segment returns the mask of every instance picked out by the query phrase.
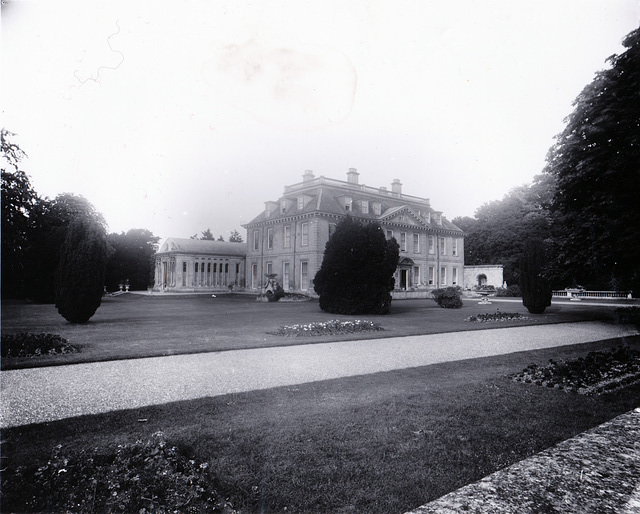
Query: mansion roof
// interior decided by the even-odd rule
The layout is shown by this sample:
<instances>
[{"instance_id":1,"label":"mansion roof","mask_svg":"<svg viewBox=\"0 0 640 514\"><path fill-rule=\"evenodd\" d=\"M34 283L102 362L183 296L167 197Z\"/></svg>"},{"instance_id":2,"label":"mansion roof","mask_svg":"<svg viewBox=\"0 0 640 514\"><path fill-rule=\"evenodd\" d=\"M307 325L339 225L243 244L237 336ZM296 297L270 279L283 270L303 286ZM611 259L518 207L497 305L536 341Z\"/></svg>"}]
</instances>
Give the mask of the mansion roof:
<instances>
[{"instance_id":1,"label":"mansion roof","mask_svg":"<svg viewBox=\"0 0 640 514\"><path fill-rule=\"evenodd\" d=\"M442 213L431 208L429 199L407 195L401 192L401 184L395 180L391 192L383 188L375 188L352 182L348 182L306 175L303 182L285 187L284 193L278 201L265 201L265 210L244 226L245 228L319 214L342 218L349 215L359 219L366 219L383 223L397 223L419 227L436 231L461 232L463 231L442 216Z\"/></svg>"},{"instance_id":2,"label":"mansion roof","mask_svg":"<svg viewBox=\"0 0 640 514\"><path fill-rule=\"evenodd\" d=\"M244 257L246 253L246 243L206 240L175 238L168 238L163 244L157 253L193 253L218 256L223 255Z\"/></svg>"}]
</instances>

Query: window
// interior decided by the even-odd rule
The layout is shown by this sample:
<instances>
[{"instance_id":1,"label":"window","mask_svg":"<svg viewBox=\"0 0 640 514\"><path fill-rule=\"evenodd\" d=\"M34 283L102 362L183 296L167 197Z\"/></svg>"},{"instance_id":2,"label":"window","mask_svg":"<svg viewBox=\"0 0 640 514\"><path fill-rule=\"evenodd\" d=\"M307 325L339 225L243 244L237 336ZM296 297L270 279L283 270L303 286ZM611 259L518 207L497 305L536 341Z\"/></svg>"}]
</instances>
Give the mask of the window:
<instances>
[{"instance_id":1,"label":"window","mask_svg":"<svg viewBox=\"0 0 640 514\"><path fill-rule=\"evenodd\" d=\"M195 273L198 273L198 262L196 262L195 265Z\"/></svg>"},{"instance_id":2,"label":"window","mask_svg":"<svg viewBox=\"0 0 640 514\"><path fill-rule=\"evenodd\" d=\"M413 283L415 286L419 286L420 284L420 268L419 266L415 266L413 270Z\"/></svg>"},{"instance_id":3,"label":"window","mask_svg":"<svg viewBox=\"0 0 640 514\"><path fill-rule=\"evenodd\" d=\"M434 267L429 267L428 270L428 284L430 285L434 285Z\"/></svg>"},{"instance_id":4,"label":"window","mask_svg":"<svg viewBox=\"0 0 640 514\"><path fill-rule=\"evenodd\" d=\"M445 267L441 267L440 274L440 280L441 280L440 284L442 285L446 285L447 283L446 269Z\"/></svg>"},{"instance_id":5,"label":"window","mask_svg":"<svg viewBox=\"0 0 640 514\"><path fill-rule=\"evenodd\" d=\"M434 254L435 252L435 236L429 235L428 238L428 253L430 254Z\"/></svg>"},{"instance_id":6,"label":"window","mask_svg":"<svg viewBox=\"0 0 640 514\"><path fill-rule=\"evenodd\" d=\"M400 251L406 252L406 234L405 232L401 232L400 237Z\"/></svg>"},{"instance_id":7,"label":"window","mask_svg":"<svg viewBox=\"0 0 640 514\"><path fill-rule=\"evenodd\" d=\"M254 251L258 251L259 249L259 231L255 230L253 233L253 247Z\"/></svg>"},{"instance_id":8,"label":"window","mask_svg":"<svg viewBox=\"0 0 640 514\"><path fill-rule=\"evenodd\" d=\"M298 210L302 210L304 207L304 197L303 195L299 195L297 199L297 206Z\"/></svg>"},{"instance_id":9,"label":"window","mask_svg":"<svg viewBox=\"0 0 640 514\"><path fill-rule=\"evenodd\" d=\"M216 273L217 273L217 263L214 263L213 266L213 272Z\"/></svg>"},{"instance_id":10,"label":"window","mask_svg":"<svg viewBox=\"0 0 640 514\"><path fill-rule=\"evenodd\" d=\"M273 269L272 268L272 262L267 262L266 265L266 274L268 275L272 274Z\"/></svg>"},{"instance_id":11,"label":"window","mask_svg":"<svg viewBox=\"0 0 640 514\"><path fill-rule=\"evenodd\" d=\"M454 238L452 241L452 254L453 256L457 256L458 254L458 240Z\"/></svg>"},{"instance_id":12,"label":"window","mask_svg":"<svg viewBox=\"0 0 640 514\"><path fill-rule=\"evenodd\" d=\"M288 249L291 245L291 226L289 225L285 225L284 228L284 235L283 246Z\"/></svg>"},{"instance_id":13,"label":"window","mask_svg":"<svg viewBox=\"0 0 640 514\"><path fill-rule=\"evenodd\" d=\"M254 263L251 267L252 272L251 275L251 289L255 289L259 286L257 286L258 274L258 265Z\"/></svg>"},{"instance_id":14,"label":"window","mask_svg":"<svg viewBox=\"0 0 640 514\"><path fill-rule=\"evenodd\" d=\"M289 262L285 262L284 264L283 262L283 289L288 290L290 289L290 264Z\"/></svg>"},{"instance_id":15,"label":"window","mask_svg":"<svg viewBox=\"0 0 640 514\"><path fill-rule=\"evenodd\" d=\"M301 228L301 245L304 246L308 246L309 244L309 223L302 223Z\"/></svg>"},{"instance_id":16,"label":"window","mask_svg":"<svg viewBox=\"0 0 640 514\"><path fill-rule=\"evenodd\" d=\"M305 291L308 290L309 286L308 267L308 263L307 261L303 261L299 264L301 264L301 277L300 286L301 290Z\"/></svg>"},{"instance_id":17,"label":"window","mask_svg":"<svg viewBox=\"0 0 640 514\"><path fill-rule=\"evenodd\" d=\"M373 211L375 215L380 215L381 213L381 204L379 203L374 203L373 206Z\"/></svg>"},{"instance_id":18,"label":"window","mask_svg":"<svg viewBox=\"0 0 640 514\"><path fill-rule=\"evenodd\" d=\"M352 210L352 198L348 197L345 197L344 203L345 201L344 207L347 212Z\"/></svg>"},{"instance_id":19,"label":"window","mask_svg":"<svg viewBox=\"0 0 640 514\"><path fill-rule=\"evenodd\" d=\"M418 233L414 233L413 236L413 249L414 253L420 253L420 238Z\"/></svg>"},{"instance_id":20,"label":"window","mask_svg":"<svg viewBox=\"0 0 640 514\"><path fill-rule=\"evenodd\" d=\"M187 274L187 262L185 261L183 261L183 265L182 270L183 271L182 276L182 286L186 286Z\"/></svg>"},{"instance_id":21,"label":"window","mask_svg":"<svg viewBox=\"0 0 640 514\"><path fill-rule=\"evenodd\" d=\"M286 199L282 198L280 203L280 207L281 213L285 213L286 211L287 202Z\"/></svg>"},{"instance_id":22,"label":"window","mask_svg":"<svg viewBox=\"0 0 640 514\"><path fill-rule=\"evenodd\" d=\"M430 223L431 222L431 218L430 213L428 210L425 214L425 219L426 223Z\"/></svg>"},{"instance_id":23,"label":"window","mask_svg":"<svg viewBox=\"0 0 640 514\"><path fill-rule=\"evenodd\" d=\"M225 273L228 273L229 271L229 263L225 263Z\"/></svg>"},{"instance_id":24,"label":"window","mask_svg":"<svg viewBox=\"0 0 640 514\"><path fill-rule=\"evenodd\" d=\"M368 214L369 212L369 202L366 200L361 200L361 210L363 214Z\"/></svg>"},{"instance_id":25,"label":"window","mask_svg":"<svg viewBox=\"0 0 640 514\"><path fill-rule=\"evenodd\" d=\"M458 270L457 268L453 268L452 271L452 285L457 285L458 279Z\"/></svg>"},{"instance_id":26,"label":"window","mask_svg":"<svg viewBox=\"0 0 640 514\"><path fill-rule=\"evenodd\" d=\"M436 223L439 225L443 224L442 223L442 214L440 213L436 213Z\"/></svg>"},{"instance_id":27,"label":"window","mask_svg":"<svg viewBox=\"0 0 640 514\"><path fill-rule=\"evenodd\" d=\"M388 230L386 231L387 239L390 240L393 238L393 232L392 230Z\"/></svg>"},{"instance_id":28,"label":"window","mask_svg":"<svg viewBox=\"0 0 640 514\"><path fill-rule=\"evenodd\" d=\"M273 249L273 228L268 228L267 231L267 248L269 249Z\"/></svg>"},{"instance_id":29,"label":"window","mask_svg":"<svg viewBox=\"0 0 640 514\"><path fill-rule=\"evenodd\" d=\"M440 245L440 254L442 255L446 255L446 241L444 237L440 237L439 239Z\"/></svg>"},{"instance_id":30,"label":"window","mask_svg":"<svg viewBox=\"0 0 640 514\"><path fill-rule=\"evenodd\" d=\"M335 232L336 226L336 224L334 223L329 223L328 228L329 237L330 239Z\"/></svg>"},{"instance_id":31,"label":"window","mask_svg":"<svg viewBox=\"0 0 640 514\"><path fill-rule=\"evenodd\" d=\"M211 263L209 263L211 262L207 263L207 273L210 273L211 271Z\"/></svg>"}]
</instances>

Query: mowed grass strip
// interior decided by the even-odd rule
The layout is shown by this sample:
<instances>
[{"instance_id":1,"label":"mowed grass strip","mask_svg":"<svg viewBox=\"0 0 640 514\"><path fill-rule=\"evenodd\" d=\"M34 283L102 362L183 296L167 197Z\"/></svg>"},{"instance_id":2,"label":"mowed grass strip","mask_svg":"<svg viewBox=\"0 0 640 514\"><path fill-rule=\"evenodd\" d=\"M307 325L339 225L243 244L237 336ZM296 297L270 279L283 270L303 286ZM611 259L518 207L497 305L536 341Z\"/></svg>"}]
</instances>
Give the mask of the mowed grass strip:
<instances>
[{"instance_id":1,"label":"mowed grass strip","mask_svg":"<svg viewBox=\"0 0 640 514\"><path fill-rule=\"evenodd\" d=\"M199 462L207 462L216 489L242 512L404 512L509 465L640 405L640 386L635 386L607 395L590 397L513 381L508 377L533 363L544 364L551 360L572 360L588 353L627 344L640 349L640 336L635 337L463 361L191 401L10 429L3 431L2 468L7 469L20 465L36 468L46 462L52 448L59 443L70 458L84 449L109 448L149 437L158 430ZM20 510L19 496L25 492L24 484L5 484L2 493L2 510Z\"/></svg>"},{"instance_id":2,"label":"mowed grass strip","mask_svg":"<svg viewBox=\"0 0 640 514\"><path fill-rule=\"evenodd\" d=\"M441 309L432 299L394 300L389 315L359 317L380 324L384 331L326 335L312 338L291 338L272 334L282 326L323 322L334 319L341 321L354 320L353 316L332 315L321 311L317 301L289 303L255 302L255 296L238 294L169 296L157 295L148 296L131 293L112 298L107 296L94 316L87 324L73 325L60 316L53 305L2 302L2 333L30 332L59 334L81 350L76 354L2 359L2 369L65 364L203 352L208 352L346 340L377 338L497 328L495 323L472 323L465 321L469 316L500 311L527 315L530 319L508 323L517 326L593 320L614 320L614 308L564 302L552 305L542 315L529 315L520 301L502 302L494 301L493 305L478 305L478 298L465 299L462 309Z\"/></svg>"}]
</instances>

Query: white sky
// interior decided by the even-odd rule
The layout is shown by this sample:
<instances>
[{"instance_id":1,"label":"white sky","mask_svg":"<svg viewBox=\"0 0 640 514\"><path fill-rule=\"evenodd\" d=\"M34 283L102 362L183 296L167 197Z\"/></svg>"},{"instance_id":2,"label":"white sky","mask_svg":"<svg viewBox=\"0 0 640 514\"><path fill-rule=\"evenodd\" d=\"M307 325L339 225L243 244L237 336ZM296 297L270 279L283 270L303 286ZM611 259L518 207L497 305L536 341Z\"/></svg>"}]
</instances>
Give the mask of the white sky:
<instances>
[{"instance_id":1,"label":"white sky","mask_svg":"<svg viewBox=\"0 0 640 514\"><path fill-rule=\"evenodd\" d=\"M545 155L572 109L571 103L611 54L622 52L621 39L639 25L639 0L519 0L283 1L85 2L11 1L2 5L2 126L18 134L14 139L29 156L21 164L39 195L53 197L65 191L83 195L105 215L111 232L145 227L160 237L188 237L209 228L224 238L260 213L266 200L276 200L288 184L299 182L306 168L318 175L345 180L348 167L358 168L361 183L380 188L400 178L405 193L425 197L448 218L472 214L484 202L502 198L511 188L528 182L543 169Z\"/></svg>"}]
</instances>

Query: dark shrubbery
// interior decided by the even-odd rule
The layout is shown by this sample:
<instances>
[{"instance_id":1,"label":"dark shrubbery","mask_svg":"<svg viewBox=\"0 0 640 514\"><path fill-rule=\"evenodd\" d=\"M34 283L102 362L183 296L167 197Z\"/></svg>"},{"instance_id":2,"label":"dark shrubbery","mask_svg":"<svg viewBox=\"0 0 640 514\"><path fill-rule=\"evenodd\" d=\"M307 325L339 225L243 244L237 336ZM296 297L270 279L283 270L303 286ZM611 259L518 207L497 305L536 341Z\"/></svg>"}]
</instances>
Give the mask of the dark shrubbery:
<instances>
[{"instance_id":1,"label":"dark shrubbery","mask_svg":"<svg viewBox=\"0 0 640 514\"><path fill-rule=\"evenodd\" d=\"M543 276L546 264L546 256L544 244L542 240L533 239L525 242L521 266L520 285L522 293L523 304L531 314L542 314L546 308L551 305L552 291L547 279Z\"/></svg>"},{"instance_id":2,"label":"dark shrubbery","mask_svg":"<svg viewBox=\"0 0 640 514\"><path fill-rule=\"evenodd\" d=\"M433 299L441 308L460 308L463 304L461 287L446 287L448 288L437 289L432 291Z\"/></svg>"},{"instance_id":3,"label":"dark shrubbery","mask_svg":"<svg viewBox=\"0 0 640 514\"><path fill-rule=\"evenodd\" d=\"M326 245L322 264L313 281L315 290L319 297L320 308L324 311L336 314L388 314L392 299L391 292L395 286L393 275L396 269L399 257L399 247L395 239L387 240L380 226L374 223L363 224L348 217L337 225L336 230Z\"/></svg>"},{"instance_id":4,"label":"dark shrubbery","mask_svg":"<svg viewBox=\"0 0 640 514\"><path fill-rule=\"evenodd\" d=\"M522 295L520 287L517 285L511 285L506 288L500 287L496 289L496 297L521 297Z\"/></svg>"},{"instance_id":5,"label":"dark shrubbery","mask_svg":"<svg viewBox=\"0 0 640 514\"><path fill-rule=\"evenodd\" d=\"M78 352L77 348L69 344L66 339L56 334L42 333L38 334L22 332L15 334L2 334L0 348L2 357L27 357L50 354L71 353Z\"/></svg>"},{"instance_id":6,"label":"dark shrubbery","mask_svg":"<svg viewBox=\"0 0 640 514\"><path fill-rule=\"evenodd\" d=\"M105 229L97 223L79 218L77 218L70 225L60 253L60 264L56 274L56 307L61 315L71 323L85 323L91 318L101 303L103 291L107 258L108 254Z\"/></svg>"},{"instance_id":7,"label":"dark shrubbery","mask_svg":"<svg viewBox=\"0 0 640 514\"><path fill-rule=\"evenodd\" d=\"M115 448L97 449L78 455L64 455L61 444L55 447L47 464L38 468L4 468L2 476L2 510L8 512L226 512L235 512L213 487L207 464L188 459L177 447L168 445L163 433L154 433L150 440L120 445Z\"/></svg>"}]
</instances>

